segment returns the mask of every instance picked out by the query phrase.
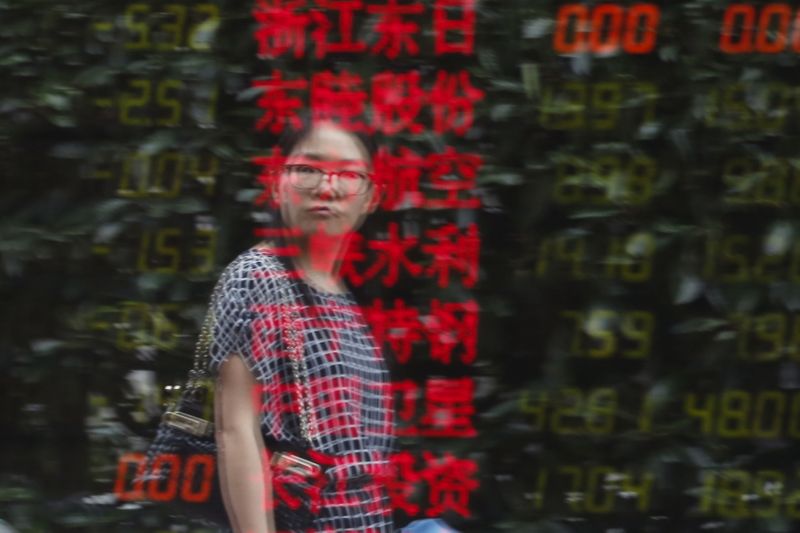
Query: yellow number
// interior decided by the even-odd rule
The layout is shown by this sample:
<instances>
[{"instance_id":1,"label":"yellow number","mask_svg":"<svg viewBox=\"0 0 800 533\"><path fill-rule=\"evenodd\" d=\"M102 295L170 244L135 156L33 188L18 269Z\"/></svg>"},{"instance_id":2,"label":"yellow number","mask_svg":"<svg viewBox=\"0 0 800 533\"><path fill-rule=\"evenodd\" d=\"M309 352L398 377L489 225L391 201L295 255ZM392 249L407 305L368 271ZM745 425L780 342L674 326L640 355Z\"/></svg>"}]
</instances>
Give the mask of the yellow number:
<instances>
[{"instance_id":1,"label":"yellow number","mask_svg":"<svg viewBox=\"0 0 800 533\"><path fill-rule=\"evenodd\" d=\"M593 196L594 203L601 204L608 203L608 201L617 202L624 195L620 193L623 180L622 177L622 165L620 157L614 154L610 154L596 158L591 165L591 170L592 187L598 190L600 193Z\"/></svg>"},{"instance_id":2,"label":"yellow number","mask_svg":"<svg viewBox=\"0 0 800 533\"><path fill-rule=\"evenodd\" d=\"M566 417L579 418L583 405L583 397L581 391L575 388L567 388L561 390L554 407L551 419L551 429L554 433L561 434L578 434L581 429L575 426L571 427L562 424L562 418Z\"/></svg>"},{"instance_id":3,"label":"yellow number","mask_svg":"<svg viewBox=\"0 0 800 533\"><path fill-rule=\"evenodd\" d=\"M164 197L174 197L178 195L181 187L181 179L184 173L185 160L183 155L176 152L169 151L161 154L157 157L155 182L153 188L153 192ZM164 184L165 178L172 182L170 188L165 188Z\"/></svg>"},{"instance_id":4,"label":"yellow number","mask_svg":"<svg viewBox=\"0 0 800 533\"><path fill-rule=\"evenodd\" d=\"M755 195L756 201L761 204L767 204L778 205L783 203L787 191L786 191L789 169L781 160L772 158L762 163L762 172L760 172L760 178L756 186Z\"/></svg>"},{"instance_id":5,"label":"yellow number","mask_svg":"<svg viewBox=\"0 0 800 533\"><path fill-rule=\"evenodd\" d=\"M167 117L158 120L158 125L170 127L179 125L182 105L179 99L168 97L167 93L171 90L180 91L183 87L181 80L167 79L159 83L157 90L157 102L159 106L170 110Z\"/></svg>"},{"instance_id":6,"label":"yellow number","mask_svg":"<svg viewBox=\"0 0 800 533\"><path fill-rule=\"evenodd\" d=\"M651 233L638 232L630 236L627 240L625 247L626 254L633 257L631 260L624 262L621 266L622 280L630 282L642 282L648 280L652 272L652 262L655 249L655 239Z\"/></svg>"},{"instance_id":7,"label":"yellow number","mask_svg":"<svg viewBox=\"0 0 800 533\"><path fill-rule=\"evenodd\" d=\"M781 391L762 391L757 396L756 404L753 423L753 436L757 438L779 438L786 408L786 397ZM766 428L763 427L763 420L771 410L772 414L772 420L770 425ZM771 409L768 408L770 402L774 403Z\"/></svg>"},{"instance_id":8,"label":"yellow number","mask_svg":"<svg viewBox=\"0 0 800 533\"><path fill-rule=\"evenodd\" d=\"M150 271L164 273L172 273L177 272L180 258L180 253L176 246L168 246L167 239L180 237L180 229L176 228L163 228L156 231L155 250L161 257L169 260L164 264L153 269L150 265L150 244L152 239L150 230L143 232L140 244L138 261L137 262L139 271L145 272Z\"/></svg>"},{"instance_id":9,"label":"yellow number","mask_svg":"<svg viewBox=\"0 0 800 533\"><path fill-rule=\"evenodd\" d=\"M547 469L541 468L538 473L537 478L537 491L534 495L534 499L535 501L534 505L537 510L541 510L543 507L546 491L546 487L548 478L548 474Z\"/></svg>"},{"instance_id":10,"label":"yellow number","mask_svg":"<svg viewBox=\"0 0 800 533\"><path fill-rule=\"evenodd\" d=\"M727 160L724 165L722 173L722 178L727 188L724 197L724 202L730 204L739 204L751 202L750 193L753 181L753 177L756 173L755 163L752 158L746 157L738 157Z\"/></svg>"},{"instance_id":11,"label":"yellow number","mask_svg":"<svg viewBox=\"0 0 800 533\"><path fill-rule=\"evenodd\" d=\"M800 519L800 490L795 490L787 495L786 500L786 513L789 518L796 519ZM800 478L800 470L796 474L796 478Z\"/></svg>"},{"instance_id":12,"label":"yellow number","mask_svg":"<svg viewBox=\"0 0 800 533\"><path fill-rule=\"evenodd\" d=\"M137 15L143 14L147 16L150 12L150 5L143 3L135 3L128 5L125 14L124 24L127 30L131 33L138 36L135 41L128 41L124 44L127 49L136 50L144 49L150 46L149 35L149 28L146 22L141 22L137 20Z\"/></svg>"},{"instance_id":13,"label":"yellow number","mask_svg":"<svg viewBox=\"0 0 800 533\"><path fill-rule=\"evenodd\" d=\"M563 84L563 93L555 97L553 87L546 87L543 92L542 103L540 107L540 121L543 127L548 129L571 130L583 128L585 123L585 111L587 99L587 89L585 84L581 82L568 82ZM554 115L561 119L556 121Z\"/></svg>"},{"instance_id":14,"label":"yellow number","mask_svg":"<svg viewBox=\"0 0 800 533\"><path fill-rule=\"evenodd\" d=\"M700 505L700 513L705 514L712 514L712 505L716 498L716 482L718 477L716 472L712 472L704 471L702 474L702 483Z\"/></svg>"},{"instance_id":15,"label":"yellow number","mask_svg":"<svg viewBox=\"0 0 800 533\"><path fill-rule=\"evenodd\" d=\"M792 177L791 188L790 188L788 201L795 205L800 204L800 160L796 159L789 159L786 163L792 170Z\"/></svg>"},{"instance_id":16,"label":"yellow number","mask_svg":"<svg viewBox=\"0 0 800 533\"><path fill-rule=\"evenodd\" d=\"M748 346L749 334L751 327L751 319L749 315L737 313L730 316L730 321L735 324L737 343L737 356L742 359L748 359L750 355Z\"/></svg>"},{"instance_id":17,"label":"yellow number","mask_svg":"<svg viewBox=\"0 0 800 533\"><path fill-rule=\"evenodd\" d=\"M600 514L612 512L615 500L615 495L613 491L606 488L607 481L614 472L610 467L604 466L596 466L590 468L588 474L588 485L585 494L585 508L586 512ZM602 493L602 500L600 495Z\"/></svg>"},{"instance_id":18,"label":"yellow number","mask_svg":"<svg viewBox=\"0 0 800 533\"><path fill-rule=\"evenodd\" d=\"M126 154L122 164L122 172L120 178L120 183L117 192L119 196L128 197L140 197L146 195L148 177L150 173L150 158L144 154L136 152L134 153ZM136 184L135 188L131 186L132 179Z\"/></svg>"},{"instance_id":19,"label":"yellow number","mask_svg":"<svg viewBox=\"0 0 800 533\"><path fill-rule=\"evenodd\" d=\"M630 349L623 352L624 356L632 358L644 358L649 355L652 343L652 338L654 326L654 318L652 313L644 311L631 311L622 315L621 333L627 338L638 342L638 347L634 349Z\"/></svg>"},{"instance_id":20,"label":"yellow number","mask_svg":"<svg viewBox=\"0 0 800 533\"><path fill-rule=\"evenodd\" d=\"M547 392L541 392L531 393L525 390L520 397L520 410L527 415L531 415L530 422L535 432L543 430L546 418L547 400ZM532 395L534 399L531 401Z\"/></svg>"},{"instance_id":21,"label":"yellow number","mask_svg":"<svg viewBox=\"0 0 800 533\"><path fill-rule=\"evenodd\" d=\"M177 333L178 329L175 323L167 317L167 312L174 312L178 309L178 304L159 304L151 316L153 324L155 342L156 346L162 349L169 350L175 348L178 340Z\"/></svg>"},{"instance_id":22,"label":"yellow number","mask_svg":"<svg viewBox=\"0 0 800 533\"><path fill-rule=\"evenodd\" d=\"M201 228L196 230L196 238L205 239L206 243L193 246L191 250L191 255L196 258L199 258L191 269L191 273L208 273L212 271L214 264L214 259L216 247L217 235L216 229L212 228Z\"/></svg>"},{"instance_id":23,"label":"yellow number","mask_svg":"<svg viewBox=\"0 0 800 533\"><path fill-rule=\"evenodd\" d=\"M718 433L721 437L734 438L741 438L749 436L748 427L748 420L751 409L751 395L745 391L737 390L730 390L722 393L718 418L717 429Z\"/></svg>"},{"instance_id":24,"label":"yellow number","mask_svg":"<svg viewBox=\"0 0 800 533\"><path fill-rule=\"evenodd\" d=\"M195 5L194 11L201 14L206 14L207 16L204 20L192 26L188 33L187 44L191 49L198 51L207 51L211 49L211 43L218 27L220 22L220 15L218 6L214 4L206 3Z\"/></svg>"},{"instance_id":25,"label":"yellow number","mask_svg":"<svg viewBox=\"0 0 800 533\"><path fill-rule=\"evenodd\" d=\"M784 127L788 111L787 107L793 98L793 92L787 85L780 83L770 83L765 89L763 94L764 102L763 111L759 112L760 124L760 128L768 132L777 133ZM779 102L773 101L776 94Z\"/></svg>"},{"instance_id":26,"label":"yellow number","mask_svg":"<svg viewBox=\"0 0 800 533\"><path fill-rule=\"evenodd\" d=\"M582 485L583 473L580 468L573 466L562 466L558 468L559 474L563 474L570 477L572 481L568 492L565 496L567 501L574 512L582 512L584 495L581 489Z\"/></svg>"},{"instance_id":27,"label":"yellow number","mask_svg":"<svg viewBox=\"0 0 800 533\"><path fill-rule=\"evenodd\" d=\"M702 424L702 432L706 434L711 432L714 418L714 413L716 401L716 396L712 394L707 395L702 407L697 407L697 398L694 393L690 393L685 397L684 404L684 408L688 416L701 418Z\"/></svg>"},{"instance_id":28,"label":"yellow number","mask_svg":"<svg viewBox=\"0 0 800 533\"><path fill-rule=\"evenodd\" d=\"M590 433L599 434L607 434L613 431L617 406L617 394L615 390L611 388L599 388L589 392L587 400L587 428Z\"/></svg>"},{"instance_id":29,"label":"yellow number","mask_svg":"<svg viewBox=\"0 0 800 533\"><path fill-rule=\"evenodd\" d=\"M791 406L790 405L789 421L787 429L787 433L790 438L796 439L800 439L800 393L795 393L793 396Z\"/></svg>"},{"instance_id":30,"label":"yellow number","mask_svg":"<svg viewBox=\"0 0 800 533\"><path fill-rule=\"evenodd\" d=\"M599 346L592 347L588 351L588 356L595 358L607 358L612 356L615 352L617 348L617 342L613 329L617 314L613 310L595 309L590 312L588 321L585 325L585 330L587 335L599 343Z\"/></svg>"},{"instance_id":31,"label":"yellow number","mask_svg":"<svg viewBox=\"0 0 800 533\"><path fill-rule=\"evenodd\" d=\"M756 472L754 483L755 485L755 492L758 497L758 501L769 502L769 506L763 507L758 506L754 509L753 514L759 517L773 517L778 515L781 502L781 495L785 477L781 472L772 470L765 470Z\"/></svg>"},{"instance_id":32,"label":"yellow number","mask_svg":"<svg viewBox=\"0 0 800 533\"><path fill-rule=\"evenodd\" d=\"M586 164L584 160L569 156L564 156L558 163L556 167L556 182L554 188L553 195L556 202L563 204L567 204L580 203L583 199L583 174L586 168Z\"/></svg>"},{"instance_id":33,"label":"yellow number","mask_svg":"<svg viewBox=\"0 0 800 533\"><path fill-rule=\"evenodd\" d=\"M635 205L641 205L649 202L653 194L654 180L657 174L657 166L655 161L648 157L639 155L633 157L626 173L627 182L624 191L625 198Z\"/></svg>"},{"instance_id":34,"label":"yellow number","mask_svg":"<svg viewBox=\"0 0 800 533\"><path fill-rule=\"evenodd\" d=\"M645 103L644 111L640 127L656 121L655 107L659 96L655 85L653 83L644 83L637 83L633 84L634 90L638 92L643 96Z\"/></svg>"},{"instance_id":35,"label":"yellow number","mask_svg":"<svg viewBox=\"0 0 800 533\"><path fill-rule=\"evenodd\" d=\"M749 510L743 497L750 492L750 488L751 478L747 471L738 470L727 470L723 472L719 479L719 492L718 509L721 516L727 518L743 518L749 516Z\"/></svg>"},{"instance_id":36,"label":"yellow number","mask_svg":"<svg viewBox=\"0 0 800 533\"><path fill-rule=\"evenodd\" d=\"M734 272L724 274L720 277L723 282L736 283L742 283L748 281L748 265L746 255L742 253L737 252L737 248L748 244L748 236L744 235L730 235L722 240L721 249L721 258L737 268Z\"/></svg>"},{"instance_id":37,"label":"yellow number","mask_svg":"<svg viewBox=\"0 0 800 533\"><path fill-rule=\"evenodd\" d=\"M794 315L793 328L791 339L787 351L790 360L796 361L800 359L800 314Z\"/></svg>"},{"instance_id":38,"label":"yellow number","mask_svg":"<svg viewBox=\"0 0 800 533\"><path fill-rule=\"evenodd\" d=\"M193 156L189 158L189 173L197 181L205 186L205 193L209 196L213 195L215 188L217 176L219 169L219 161L214 155L208 155L205 167L201 168L201 156Z\"/></svg>"},{"instance_id":39,"label":"yellow number","mask_svg":"<svg viewBox=\"0 0 800 533\"><path fill-rule=\"evenodd\" d=\"M743 130L751 127L753 120L752 114L748 105L745 99L746 95L744 86L741 84L732 84L724 89L723 96L723 110L730 116L729 127L733 130ZM734 114L738 119L733 119Z\"/></svg>"},{"instance_id":40,"label":"yellow number","mask_svg":"<svg viewBox=\"0 0 800 533\"><path fill-rule=\"evenodd\" d=\"M762 361L774 360L780 358L782 354L784 339L786 338L787 324L786 316L781 313L769 313L763 315L757 316L754 321L754 334L758 339L771 345L769 351L759 351L753 354L754 359Z\"/></svg>"},{"instance_id":41,"label":"yellow number","mask_svg":"<svg viewBox=\"0 0 800 533\"><path fill-rule=\"evenodd\" d=\"M649 510L650 500L654 481L654 477L651 473L647 472L642 473L639 484L635 484L633 480L634 475L628 471L622 480L622 491L636 494L638 499L637 506L639 511L645 512Z\"/></svg>"},{"instance_id":42,"label":"yellow number","mask_svg":"<svg viewBox=\"0 0 800 533\"><path fill-rule=\"evenodd\" d=\"M149 80L139 79L129 80L129 86L134 89L139 89L138 96L132 96L126 92L120 96L120 122L125 125L136 126L149 126L153 123L149 117L135 117L131 116L131 110L138 108L145 108L151 97L152 87Z\"/></svg>"},{"instance_id":43,"label":"yellow number","mask_svg":"<svg viewBox=\"0 0 800 533\"><path fill-rule=\"evenodd\" d=\"M119 326L117 334L117 347L121 350L130 351L143 344L143 333L147 326L149 316L148 305L142 302L128 301L123 301Z\"/></svg>"},{"instance_id":44,"label":"yellow number","mask_svg":"<svg viewBox=\"0 0 800 533\"><path fill-rule=\"evenodd\" d=\"M174 4L167 4L164 7L167 12L174 16L174 22L170 23L165 23L161 25L161 30L171 38L163 42L159 43L157 48L162 51L169 51L177 49L181 46L183 39L183 33L186 21L187 9L186 5Z\"/></svg>"},{"instance_id":45,"label":"yellow number","mask_svg":"<svg viewBox=\"0 0 800 533\"><path fill-rule=\"evenodd\" d=\"M606 130L615 128L617 126L622 99L621 83L617 82L601 82L595 84L592 93L592 109L597 114L601 114L600 118L596 116L592 123L592 128L598 130Z\"/></svg>"},{"instance_id":46,"label":"yellow number","mask_svg":"<svg viewBox=\"0 0 800 533\"><path fill-rule=\"evenodd\" d=\"M561 261L567 262L571 262L572 266L571 272L573 279L584 279L586 275L582 268L585 255L585 242L583 238L579 237L564 237L557 238L556 243L556 258Z\"/></svg>"}]
</instances>

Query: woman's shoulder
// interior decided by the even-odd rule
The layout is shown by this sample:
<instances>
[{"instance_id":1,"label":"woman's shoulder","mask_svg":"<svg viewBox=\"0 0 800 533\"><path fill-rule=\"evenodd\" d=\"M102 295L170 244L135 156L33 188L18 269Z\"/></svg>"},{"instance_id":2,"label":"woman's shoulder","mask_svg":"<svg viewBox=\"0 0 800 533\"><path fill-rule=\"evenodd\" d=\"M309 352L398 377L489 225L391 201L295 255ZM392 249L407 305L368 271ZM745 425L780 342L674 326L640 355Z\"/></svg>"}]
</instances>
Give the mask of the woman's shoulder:
<instances>
[{"instance_id":1,"label":"woman's shoulder","mask_svg":"<svg viewBox=\"0 0 800 533\"><path fill-rule=\"evenodd\" d=\"M281 264L272 248L264 246L256 246L243 251L226 266L223 271L223 276L234 273L241 274L255 275L279 272L283 270Z\"/></svg>"},{"instance_id":2,"label":"woman's shoulder","mask_svg":"<svg viewBox=\"0 0 800 533\"><path fill-rule=\"evenodd\" d=\"M255 247L243 251L224 268L218 280L218 289L225 293L236 293L243 297L254 292L265 293L260 295L261 300L265 297L267 293L273 293L278 287L278 277L287 275L285 270L272 249L261 247Z\"/></svg>"}]
</instances>

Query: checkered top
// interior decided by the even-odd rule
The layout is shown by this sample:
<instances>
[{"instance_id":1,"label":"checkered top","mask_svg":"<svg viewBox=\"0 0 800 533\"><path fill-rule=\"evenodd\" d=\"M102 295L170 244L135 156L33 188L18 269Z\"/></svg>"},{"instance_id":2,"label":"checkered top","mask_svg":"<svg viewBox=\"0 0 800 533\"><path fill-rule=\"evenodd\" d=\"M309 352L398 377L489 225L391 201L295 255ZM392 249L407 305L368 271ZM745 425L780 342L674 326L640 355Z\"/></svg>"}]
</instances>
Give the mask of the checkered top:
<instances>
[{"instance_id":1,"label":"checkered top","mask_svg":"<svg viewBox=\"0 0 800 533\"><path fill-rule=\"evenodd\" d=\"M380 352L352 295L327 293L308 285L314 306L302 308L298 325L302 333L313 428L309 447L325 456L328 480L322 491L321 508L316 521L317 531L392 531L390 507L385 491L372 477L384 473L393 444L393 415L390 408L389 375ZM278 279L287 272L275 256L266 249L250 249L235 259L222 274L213 308L215 322L210 350L209 369L216 375L221 364L231 353L239 353L253 374L260 388L262 430L266 443L283 442L303 447L296 397L296 388L288 353L283 349L281 315L289 298L295 298L294 305L302 303L300 279ZM290 297L286 293L287 285L291 287Z\"/></svg>"}]
</instances>

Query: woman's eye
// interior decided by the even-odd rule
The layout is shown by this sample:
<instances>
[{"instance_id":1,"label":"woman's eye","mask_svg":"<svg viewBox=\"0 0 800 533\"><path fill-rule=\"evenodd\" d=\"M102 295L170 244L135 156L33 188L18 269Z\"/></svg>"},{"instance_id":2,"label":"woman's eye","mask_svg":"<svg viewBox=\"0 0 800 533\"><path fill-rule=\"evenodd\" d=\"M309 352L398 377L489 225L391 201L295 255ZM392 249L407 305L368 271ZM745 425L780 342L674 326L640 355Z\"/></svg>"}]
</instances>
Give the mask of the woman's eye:
<instances>
[{"instance_id":1,"label":"woman's eye","mask_svg":"<svg viewBox=\"0 0 800 533\"><path fill-rule=\"evenodd\" d=\"M346 170L339 172L339 176L344 179L349 180L358 180L363 177L362 173L355 171Z\"/></svg>"},{"instance_id":2,"label":"woman's eye","mask_svg":"<svg viewBox=\"0 0 800 533\"><path fill-rule=\"evenodd\" d=\"M295 167L295 171L300 173L309 174L313 174L317 172L317 168L306 165L296 165Z\"/></svg>"}]
</instances>

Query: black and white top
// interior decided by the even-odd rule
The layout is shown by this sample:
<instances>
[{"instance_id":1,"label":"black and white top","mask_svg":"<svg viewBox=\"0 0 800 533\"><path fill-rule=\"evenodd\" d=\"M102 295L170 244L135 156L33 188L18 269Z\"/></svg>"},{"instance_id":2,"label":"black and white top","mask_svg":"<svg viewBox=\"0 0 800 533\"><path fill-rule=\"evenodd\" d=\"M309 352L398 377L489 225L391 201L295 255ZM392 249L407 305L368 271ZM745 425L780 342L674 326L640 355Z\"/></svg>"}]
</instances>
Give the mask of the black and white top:
<instances>
[{"instance_id":1,"label":"black and white top","mask_svg":"<svg viewBox=\"0 0 800 533\"><path fill-rule=\"evenodd\" d=\"M232 353L239 353L253 374L260 388L261 427L268 449L273 442L310 446L314 458L326 468L325 478L319 485L319 507L315 522L316 531L345 532L377 532L392 531L391 508L381 478L385 473L393 443L393 414L390 407L390 381L385 362L352 295L322 292L309 285L314 307L304 307L298 322L303 336L309 401L311 405L313 432L309 443L301 435L296 397L297 388L288 355L282 347L281 305L287 303L287 283L291 288L289 295L301 302L301 280L296 278L278 279L287 273L279 260L267 249L254 248L243 253L227 266L221 277L213 309L215 319L210 354L210 370L216 375L221 363ZM281 491L273 478L273 491L278 499Z\"/></svg>"}]
</instances>

